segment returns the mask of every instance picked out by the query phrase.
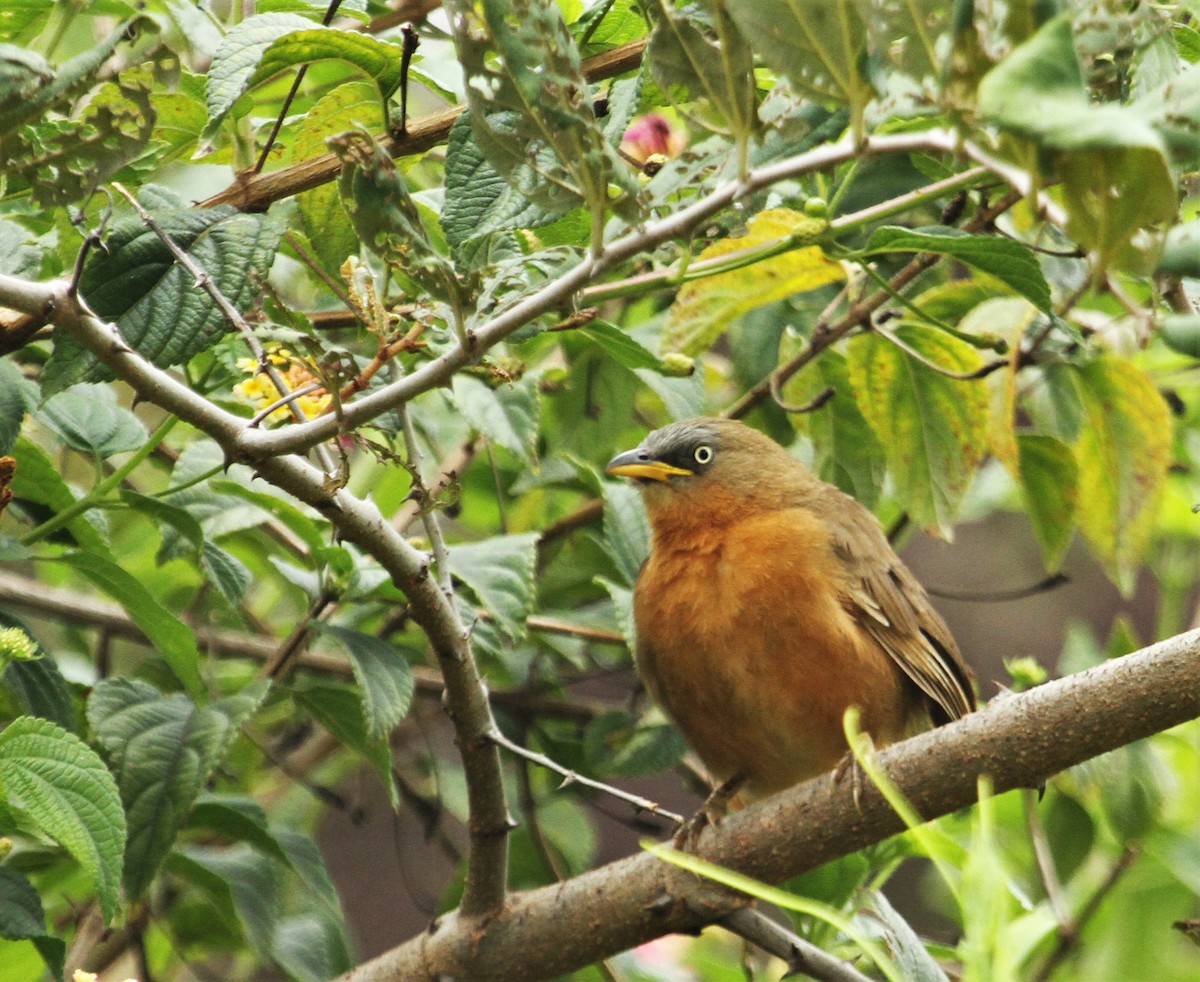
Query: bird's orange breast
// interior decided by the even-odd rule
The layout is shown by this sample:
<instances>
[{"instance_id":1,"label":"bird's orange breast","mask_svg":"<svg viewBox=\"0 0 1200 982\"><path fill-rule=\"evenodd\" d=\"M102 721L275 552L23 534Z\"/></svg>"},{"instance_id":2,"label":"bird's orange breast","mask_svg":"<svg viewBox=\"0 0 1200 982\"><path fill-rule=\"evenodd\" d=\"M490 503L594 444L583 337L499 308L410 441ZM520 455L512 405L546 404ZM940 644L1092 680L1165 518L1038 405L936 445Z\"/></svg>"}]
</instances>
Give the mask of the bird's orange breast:
<instances>
[{"instance_id":1,"label":"bird's orange breast","mask_svg":"<svg viewBox=\"0 0 1200 982\"><path fill-rule=\"evenodd\" d=\"M635 593L639 669L652 696L670 715L718 781L744 774L747 799L771 793L835 767L846 751L841 717L850 704L861 707L864 727L881 744L902 737L908 720L905 686L889 656L856 625L842 601L845 574L822 521L804 508L795 508L751 516L732 524L706 525L698 520L676 528L658 521L653 551L639 579Z\"/></svg>"}]
</instances>

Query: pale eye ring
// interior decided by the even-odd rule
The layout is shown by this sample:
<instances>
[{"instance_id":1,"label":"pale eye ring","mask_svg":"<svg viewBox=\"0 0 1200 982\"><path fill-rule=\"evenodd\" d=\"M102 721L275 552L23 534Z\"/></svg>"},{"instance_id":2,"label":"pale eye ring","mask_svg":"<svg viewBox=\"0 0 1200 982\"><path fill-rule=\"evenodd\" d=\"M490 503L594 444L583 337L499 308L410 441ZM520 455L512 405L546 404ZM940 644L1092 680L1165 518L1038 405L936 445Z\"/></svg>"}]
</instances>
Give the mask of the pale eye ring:
<instances>
[{"instance_id":1,"label":"pale eye ring","mask_svg":"<svg viewBox=\"0 0 1200 982\"><path fill-rule=\"evenodd\" d=\"M714 451L709 445L700 445L694 451L693 456L696 463L702 466L709 464L712 460L714 456Z\"/></svg>"}]
</instances>

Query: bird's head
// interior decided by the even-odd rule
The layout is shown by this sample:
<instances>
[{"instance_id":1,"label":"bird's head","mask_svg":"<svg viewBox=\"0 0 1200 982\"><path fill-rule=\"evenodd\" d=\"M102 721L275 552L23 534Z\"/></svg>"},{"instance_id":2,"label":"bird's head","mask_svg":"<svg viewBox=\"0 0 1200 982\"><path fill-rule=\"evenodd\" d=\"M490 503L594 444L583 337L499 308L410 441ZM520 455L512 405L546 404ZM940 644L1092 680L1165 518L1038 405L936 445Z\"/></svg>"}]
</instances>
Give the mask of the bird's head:
<instances>
[{"instance_id":1,"label":"bird's head","mask_svg":"<svg viewBox=\"0 0 1200 982\"><path fill-rule=\"evenodd\" d=\"M760 508L776 508L792 503L798 488L817 481L810 472L770 438L738 421L715 418L700 418L671 424L649 433L638 447L615 456L605 468L610 475L632 478L640 487L652 522L656 523L682 508L696 518L701 511L714 518L726 513L732 517Z\"/></svg>"}]
</instances>

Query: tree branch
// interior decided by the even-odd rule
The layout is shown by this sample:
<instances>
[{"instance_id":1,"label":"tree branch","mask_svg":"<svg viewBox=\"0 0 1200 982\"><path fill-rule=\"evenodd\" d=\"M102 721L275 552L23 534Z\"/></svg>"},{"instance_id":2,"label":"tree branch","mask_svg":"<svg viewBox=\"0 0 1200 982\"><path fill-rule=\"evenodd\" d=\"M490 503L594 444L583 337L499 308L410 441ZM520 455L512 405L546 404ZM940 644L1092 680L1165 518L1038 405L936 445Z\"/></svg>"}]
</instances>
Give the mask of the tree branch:
<instances>
[{"instance_id":1,"label":"tree branch","mask_svg":"<svg viewBox=\"0 0 1200 982\"><path fill-rule=\"evenodd\" d=\"M998 699L978 713L880 751L878 760L920 814L931 819L974 803L978 775L990 774L996 792L1039 785L1064 769L1200 715L1200 631L1193 631L1021 694ZM526 982L549 979L664 934L697 929L721 919L745 900L643 852L567 881L513 896L496 918L483 927L452 912L428 931L344 975L343 982L417 982L452 977L488 982L520 978ZM732 815L700 834L696 851L701 857L768 882L779 882L902 831L902 823L873 786L862 788L856 809L852 782L818 778Z\"/></svg>"},{"instance_id":2,"label":"tree branch","mask_svg":"<svg viewBox=\"0 0 1200 982\"><path fill-rule=\"evenodd\" d=\"M455 608L431 576L427 558L391 527L372 501L359 499L341 488L330 488L317 468L296 456L267 456L255 462L258 475L324 514L343 537L376 558L408 598L412 617L429 638L445 680L445 705L454 727L467 778L471 846L462 906L464 916L482 916L498 910L504 904L507 868L507 835L513 824L506 805L498 748L487 738L495 728L485 688L469 646L469 633L463 626ZM68 331L143 399L164 408L209 435L231 455L245 422L219 409L166 372L151 365L130 349L114 326L95 317L69 293L70 284L60 280L41 285L0 274L0 303L28 312L45 311L58 328Z\"/></svg>"}]
</instances>

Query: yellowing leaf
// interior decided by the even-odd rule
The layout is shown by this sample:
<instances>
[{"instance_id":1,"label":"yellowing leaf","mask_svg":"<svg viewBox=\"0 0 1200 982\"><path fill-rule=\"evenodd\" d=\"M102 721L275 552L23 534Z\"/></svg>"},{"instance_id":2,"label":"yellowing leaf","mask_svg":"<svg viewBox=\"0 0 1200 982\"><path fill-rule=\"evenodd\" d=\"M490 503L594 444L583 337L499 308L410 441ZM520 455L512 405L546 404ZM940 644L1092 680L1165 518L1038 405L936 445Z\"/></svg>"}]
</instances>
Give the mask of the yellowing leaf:
<instances>
[{"instance_id":1,"label":"yellowing leaf","mask_svg":"<svg viewBox=\"0 0 1200 982\"><path fill-rule=\"evenodd\" d=\"M685 285L679 292L669 314L661 343L662 351L679 351L689 355L700 354L714 343L731 321L751 310L846 278L842 265L827 258L819 246L811 245L790 250L744 267L702 278ZM703 261L791 238L798 243L821 232L825 222L788 209L772 209L753 216L744 235L719 241L704 249L697 260Z\"/></svg>"},{"instance_id":2,"label":"yellowing leaf","mask_svg":"<svg viewBox=\"0 0 1200 982\"><path fill-rule=\"evenodd\" d=\"M957 381L926 366L879 334L869 333L852 338L848 350L849 377L856 401L882 446L899 500L919 526L934 526L948 534L960 502L986 451L988 396L982 380ZM958 374L978 369L982 358L974 347L940 330L913 323L903 323L893 329L900 340L932 362Z\"/></svg>"},{"instance_id":3,"label":"yellowing leaf","mask_svg":"<svg viewBox=\"0 0 1200 982\"><path fill-rule=\"evenodd\" d=\"M1132 590L1135 571L1154 527L1157 508L1171 460L1172 422L1168 406L1148 376L1133 363L1107 355L1074 370L1084 414L1075 452L1079 468L1079 525L1116 584L1125 592Z\"/></svg>"}]
</instances>

